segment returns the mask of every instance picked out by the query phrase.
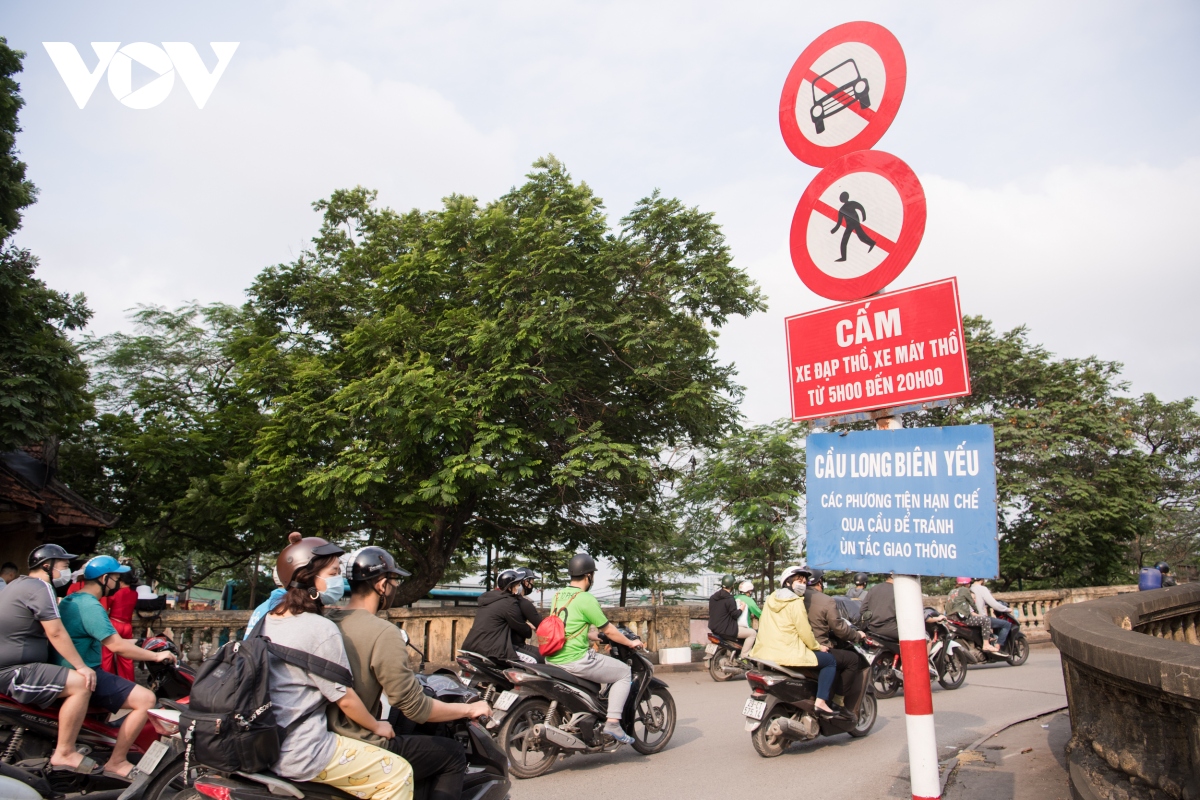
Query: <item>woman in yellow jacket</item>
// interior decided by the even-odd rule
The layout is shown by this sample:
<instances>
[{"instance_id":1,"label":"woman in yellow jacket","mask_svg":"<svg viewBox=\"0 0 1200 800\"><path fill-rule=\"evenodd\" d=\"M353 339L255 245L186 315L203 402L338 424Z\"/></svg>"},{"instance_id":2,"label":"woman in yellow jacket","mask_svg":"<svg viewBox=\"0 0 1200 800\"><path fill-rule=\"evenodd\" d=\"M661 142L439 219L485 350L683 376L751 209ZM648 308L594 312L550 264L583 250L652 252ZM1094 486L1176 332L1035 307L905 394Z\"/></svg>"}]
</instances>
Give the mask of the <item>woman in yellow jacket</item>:
<instances>
[{"instance_id":1,"label":"woman in yellow jacket","mask_svg":"<svg viewBox=\"0 0 1200 800\"><path fill-rule=\"evenodd\" d=\"M816 641L809 623L803 599L810 570L803 566L793 566L784 571L781 580L781 588L768 597L763 606L757 640L750 654L749 658L773 662L786 667L819 667L817 697L813 707L820 713L829 717L840 713L829 705L830 694L836 673L836 661L827 648Z\"/></svg>"}]
</instances>

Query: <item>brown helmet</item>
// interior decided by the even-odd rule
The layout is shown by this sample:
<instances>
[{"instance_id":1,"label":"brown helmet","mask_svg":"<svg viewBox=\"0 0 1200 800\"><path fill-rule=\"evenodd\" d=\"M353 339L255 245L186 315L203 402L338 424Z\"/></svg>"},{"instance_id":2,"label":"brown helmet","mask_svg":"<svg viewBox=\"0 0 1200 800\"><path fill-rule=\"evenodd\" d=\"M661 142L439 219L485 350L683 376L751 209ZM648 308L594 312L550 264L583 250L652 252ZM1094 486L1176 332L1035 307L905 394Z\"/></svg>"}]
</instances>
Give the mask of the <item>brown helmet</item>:
<instances>
[{"instance_id":1,"label":"brown helmet","mask_svg":"<svg viewBox=\"0 0 1200 800\"><path fill-rule=\"evenodd\" d=\"M276 570L282 587L289 587L294 571L309 564L316 558L332 555L341 555L345 552L338 546L318 537L304 537L298 532L290 532L289 543L277 557Z\"/></svg>"}]
</instances>

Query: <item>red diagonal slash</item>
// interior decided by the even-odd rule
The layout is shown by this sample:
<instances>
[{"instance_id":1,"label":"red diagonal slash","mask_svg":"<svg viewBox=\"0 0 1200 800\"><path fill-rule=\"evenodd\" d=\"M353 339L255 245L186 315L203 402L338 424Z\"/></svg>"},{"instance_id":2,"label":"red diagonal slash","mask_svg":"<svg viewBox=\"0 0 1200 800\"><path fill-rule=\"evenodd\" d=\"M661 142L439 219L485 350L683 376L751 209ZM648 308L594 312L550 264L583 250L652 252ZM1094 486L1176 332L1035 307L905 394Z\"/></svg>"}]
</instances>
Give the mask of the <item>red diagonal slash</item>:
<instances>
[{"instance_id":1,"label":"red diagonal slash","mask_svg":"<svg viewBox=\"0 0 1200 800\"><path fill-rule=\"evenodd\" d=\"M872 120L875 112L873 108L863 109L854 97L843 92L839 92L835 97L841 104L868 122ZM820 78L815 72L810 69L807 74L806 79L827 95L839 88L827 80Z\"/></svg>"},{"instance_id":2,"label":"red diagonal slash","mask_svg":"<svg viewBox=\"0 0 1200 800\"><path fill-rule=\"evenodd\" d=\"M876 241L878 247L886 253L891 253L896 247L896 243L864 224L862 224L863 230L867 233L869 237ZM814 210L836 222L838 220L839 212L819 199L814 202Z\"/></svg>"}]
</instances>

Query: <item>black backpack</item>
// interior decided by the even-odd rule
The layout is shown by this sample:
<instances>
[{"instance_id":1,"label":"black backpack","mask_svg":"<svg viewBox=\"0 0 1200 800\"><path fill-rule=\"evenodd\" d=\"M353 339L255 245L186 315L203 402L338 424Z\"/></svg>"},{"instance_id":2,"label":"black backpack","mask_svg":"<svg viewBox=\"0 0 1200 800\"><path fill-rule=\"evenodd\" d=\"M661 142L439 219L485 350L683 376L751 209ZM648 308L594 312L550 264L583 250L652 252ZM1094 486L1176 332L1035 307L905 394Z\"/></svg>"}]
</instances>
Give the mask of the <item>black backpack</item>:
<instances>
[{"instance_id":1,"label":"black backpack","mask_svg":"<svg viewBox=\"0 0 1200 800\"><path fill-rule=\"evenodd\" d=\"M223 772L253 773L268 770L279 759L282 742L293 729L313 714L325 711L324 699L285 728L277 726L270 698L269 659L272 655L315 675L349 687L354 684L350 670L337 664L299 650L275 644L261 634L265 618L260 620L246 640L228 642L200 666L190 695L188 709L181 713L180 725L185 744L185 776L192 761Z\"/></svg>"}]
</instances>

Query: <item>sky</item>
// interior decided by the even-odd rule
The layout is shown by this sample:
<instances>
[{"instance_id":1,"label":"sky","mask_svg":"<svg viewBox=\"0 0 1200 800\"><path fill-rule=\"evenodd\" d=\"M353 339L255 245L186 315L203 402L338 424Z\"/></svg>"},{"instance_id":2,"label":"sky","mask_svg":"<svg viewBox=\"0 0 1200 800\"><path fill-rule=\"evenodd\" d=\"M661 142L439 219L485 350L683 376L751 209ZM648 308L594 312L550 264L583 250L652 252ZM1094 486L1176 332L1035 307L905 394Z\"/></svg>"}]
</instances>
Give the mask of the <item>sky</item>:
<instances>
[{"instance_id":1,"label":"sky","mask_svg":"<svg viewBox=\"0 0 1200 800\"><path fill-rule=\"evenodd\" d=\"M826 29L857 18L877 22L895 33L907 56L907 90L896 120L876 148L899 156L918 174L928 200L928 228L912 263L890 289L957 275L965 314L983 314L1003 329L1027 324L1033 339L1061 356L1095 355L1124 363L1131 390L1176 399L1200 393L1200 360L1193 305L1200 282L1189 214L1200 212L1200 7L1193 3L863 3L820 6L809 3L334 2L190 4L70 2L6 3L0 19L8 43L28 52L20 82L26 102L18 145L41 194L15 239L41 258L40 276L57 290L85 293L94 312L93 334L128 328L127 312L139 304L240 303L253 277L266 266L292 260L307 247L319 221L310 204L336 189L360 184L378 190L380 203L399 209L432 208L451 192L493 199L521 181L534 159L552 152L604 199L613 223L654 188L716 214L737 262L765 289L770 311L731 322L721 333L721 356L739 369L747 422L761 423L789 415L783 317L830 304L801 284L790 263L786 237L796 202L817 170L791 156L779 132L777 105L785 76L804 47ZM208 42L240 43L203 109L198 108L178 76L167 99L152 109L127 108L102 79L84 109L78 108L41 42L74 43L89 70L98 63L89 42L191 42L210 70L218 60ZM132 89L156 76L134 63Z\"/></svg>"}]
</instances>

